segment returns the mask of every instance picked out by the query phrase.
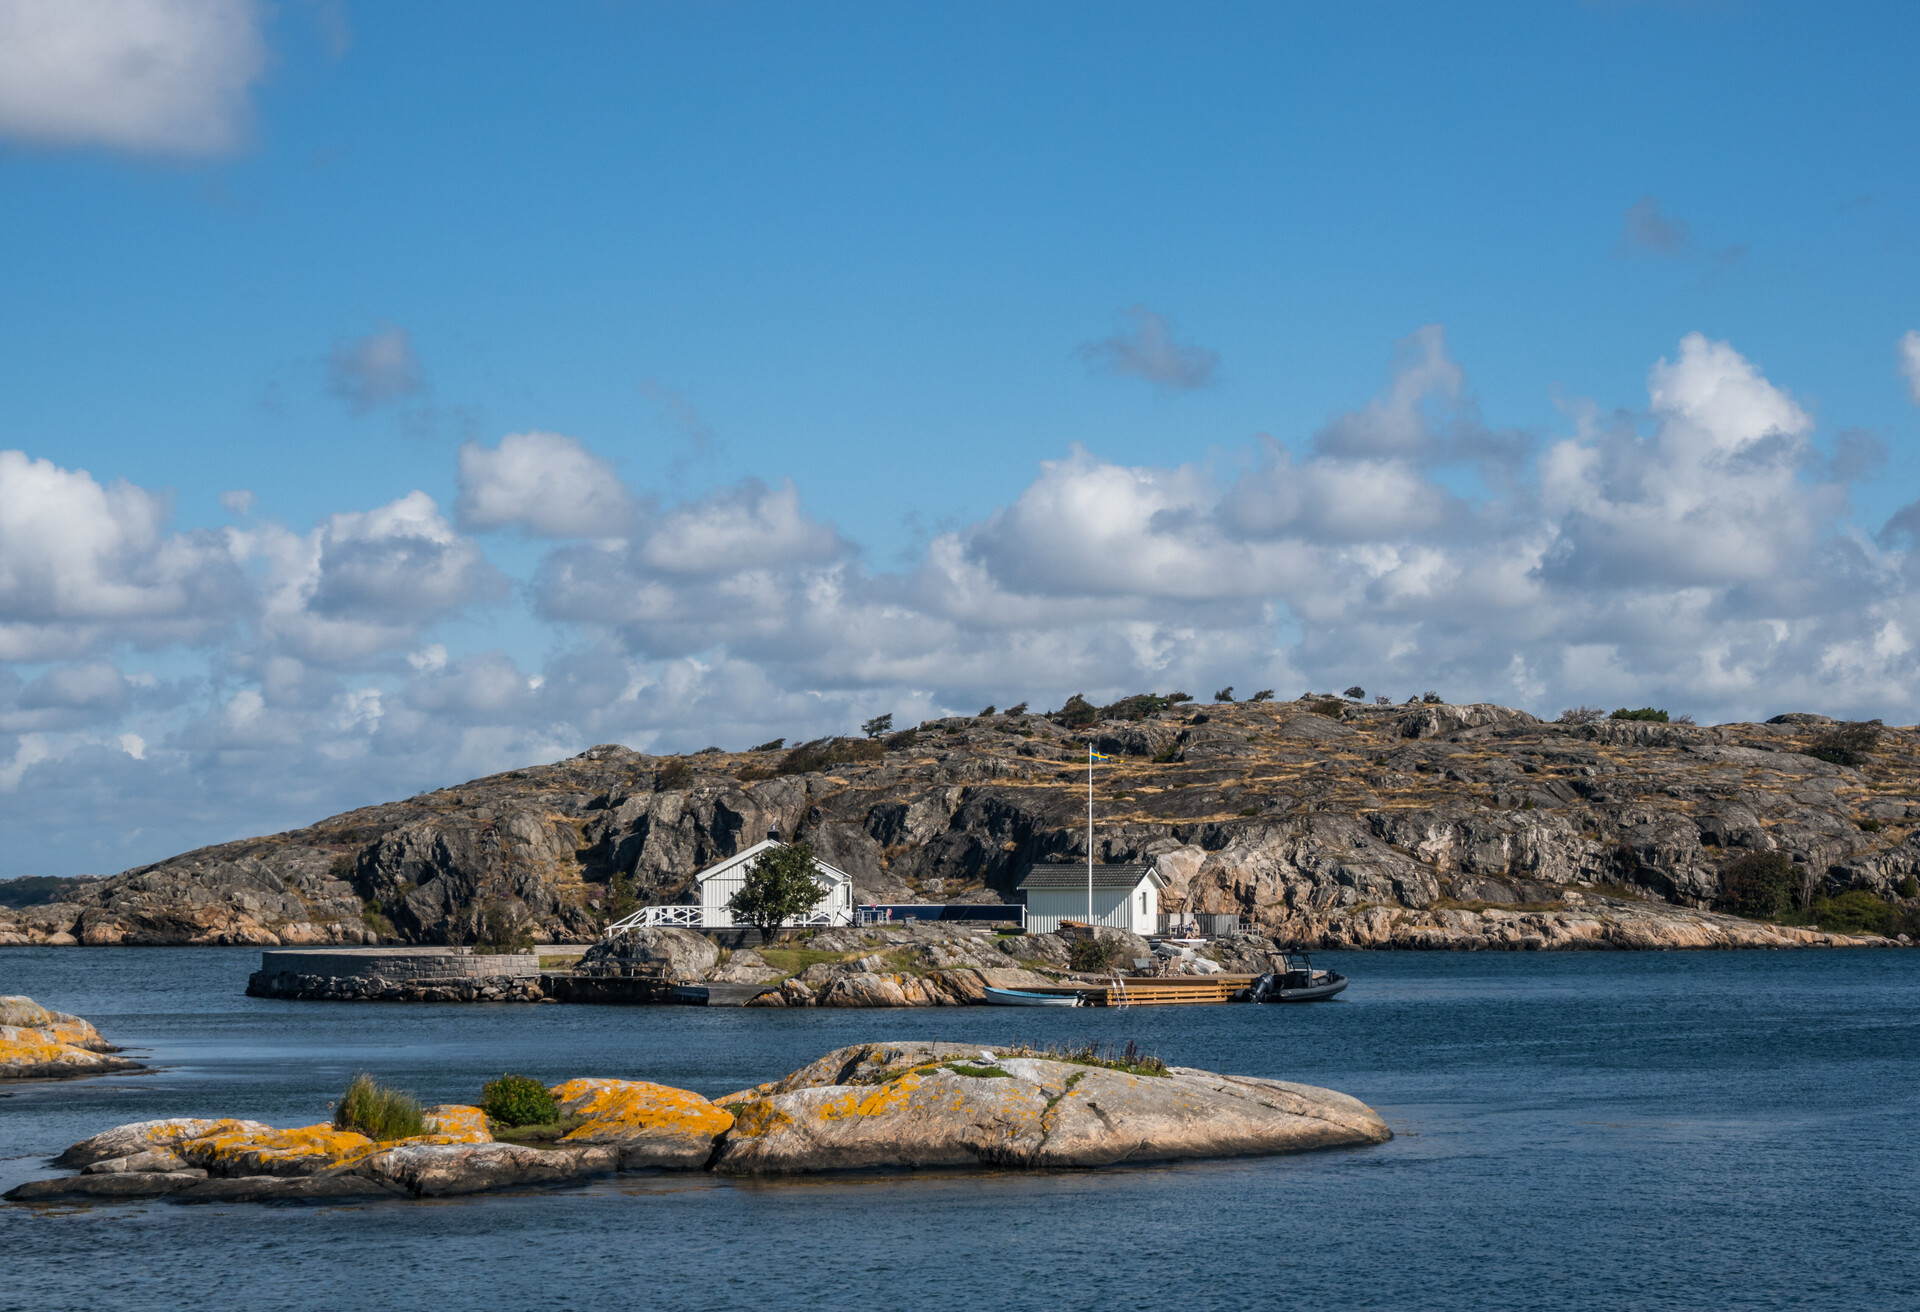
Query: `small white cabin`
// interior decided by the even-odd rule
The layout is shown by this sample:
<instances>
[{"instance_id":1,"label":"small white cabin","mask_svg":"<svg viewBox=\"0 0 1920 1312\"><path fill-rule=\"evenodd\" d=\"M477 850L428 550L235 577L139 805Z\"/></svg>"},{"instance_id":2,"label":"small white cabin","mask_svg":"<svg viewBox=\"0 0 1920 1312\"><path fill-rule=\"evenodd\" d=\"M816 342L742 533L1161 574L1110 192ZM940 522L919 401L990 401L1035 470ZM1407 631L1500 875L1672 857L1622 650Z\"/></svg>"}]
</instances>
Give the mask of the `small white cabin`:
<instances>
[{"instance_id":1,"label":"small white cabin","mask_svg":"<svg viewBox=\"0 0 1920 1312\"><path fill-rule=\"evenodd\" d=\"M1153 865L1096 865L1092 867L1091 923L1113 927L1145 936L1158 932L1158 893L1168 882ZM1089 919L1089 873L1087 865L1035 864L1018 886L1026 895L1028 933L1049 933L1057 931L1062 920L1085 922Z\"/></svg>"},{"instance_id":2,"label":"small white cabin","mask_svg":"<svg viewBox=\"0 0 1920 1312\"><path fill-rule=\"evenodd\" d=\"M728 903L743 887L748 869L762 853L783 846L777 839L766 839L694 875L700 910L700 926L707 928L731 927L735 924ZM853 924L853 879L848 873L815 858L813 877L822 890L822 898L810 914L787 920L788 925L843 926Z\"/></svg>"}]
</instances>

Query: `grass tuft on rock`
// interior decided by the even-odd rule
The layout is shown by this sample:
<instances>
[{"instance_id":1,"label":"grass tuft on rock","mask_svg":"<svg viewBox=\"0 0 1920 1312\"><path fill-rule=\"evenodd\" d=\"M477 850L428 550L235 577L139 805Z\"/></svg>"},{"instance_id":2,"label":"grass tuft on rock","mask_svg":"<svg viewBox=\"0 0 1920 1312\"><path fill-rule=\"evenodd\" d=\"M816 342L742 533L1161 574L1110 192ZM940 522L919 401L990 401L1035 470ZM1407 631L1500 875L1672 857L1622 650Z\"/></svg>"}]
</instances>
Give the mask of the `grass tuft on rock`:
<instances>
[{"instance_id":1,"label":"grass tuft on rock","mask_svg":"<svg viewBox=\"0 0 1920 1312\"><path fill-rule=\"evenodd\" d=\"M1046 1060L1070 1064L1116 1070L1132 1074L1158 1077L1170 1075L1169 1067L1160 1057L1139 1048L1136 1041L1129 1040L1124 1049L1115 1050L1110 1044L1104 1048L1089 1040L1078 1046L1049 1044L1042 1046L1020 1042L1008 1044L1004 1055Z\"/></svg>"},{"instance_id":2,"label":"grass tuft on rock","mask_svg":"<svg viewBox=\"0 0 1920 1312\"><path fill-rule=\"evenodd\" d=\"M479 1106L489 1119L507 1127L553 1124L559 1119L559 1109L549 1090L538 1081L526 1076L504 1073L498 1078L483 1085Z\"/></svg>"},{"instance_id":3,"label":"grass tuft on rock","mask_svg":"<svg viewBox=\"0 0 1920 1312\"><path fill-rule=\"evenodd\" d=\"M418 1101L406 1093L378 1085L370 1075L363 1072L355 1076L336 1107L333 1122L337 1129L357 1131L378 1142L416 1137L427 1133L424 1114Z\"/></svg>"}]
</instances>

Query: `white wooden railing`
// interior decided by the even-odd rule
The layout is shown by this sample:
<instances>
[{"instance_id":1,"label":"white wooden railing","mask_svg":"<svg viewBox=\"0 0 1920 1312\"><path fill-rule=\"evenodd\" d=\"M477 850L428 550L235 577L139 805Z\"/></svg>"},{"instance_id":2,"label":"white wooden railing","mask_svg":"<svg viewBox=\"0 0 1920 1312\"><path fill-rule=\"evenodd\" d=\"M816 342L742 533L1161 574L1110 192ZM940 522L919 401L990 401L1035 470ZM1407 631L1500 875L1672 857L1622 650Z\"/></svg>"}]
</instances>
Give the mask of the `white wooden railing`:
<instances>
[{"instance_id":1,"label":"white wooden railing","mask_svg":"<svg viewBox=\"0 0 1920 1312\"><path fill-rule=\"evenodd\" d=\"M604 938L635 928L665 926L695 929L726 928L739 927L721 913L709 920L709 909L696 905L676 904L643 907L626 917L608 926L603 933ZM830 909L818 906L814 911L783 921L787 927L831 927L850 923L851 916L844 912L837 915Z\"/></svg>"}]
</instances>

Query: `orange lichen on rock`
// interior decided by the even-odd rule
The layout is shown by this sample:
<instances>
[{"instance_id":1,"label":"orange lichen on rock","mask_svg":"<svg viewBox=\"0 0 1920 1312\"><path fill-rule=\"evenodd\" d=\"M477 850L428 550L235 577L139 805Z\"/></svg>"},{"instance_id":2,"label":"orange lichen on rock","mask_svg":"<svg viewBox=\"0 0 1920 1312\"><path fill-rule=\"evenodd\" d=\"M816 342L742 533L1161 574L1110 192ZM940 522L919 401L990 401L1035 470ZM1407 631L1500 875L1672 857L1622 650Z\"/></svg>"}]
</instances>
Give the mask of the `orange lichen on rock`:
<instances>
[{"instance_id":1,"label":"orange lichen on rock","mask_svg":"<svg viewBox=\"0 0 1920 1312\"><path fill-rule=\"evenodd\" d=\"M357 1163L377 1150L377 1145L365 1135L325 1123L285 1130L267 1129L213 1134L183 1142L174 1149L182 1158L216 1176L313 1175L334 1171Z\"/></svg>"},{"instance_id":2,"label":"orange lichen on rock","mask_svg":"<svg viewBox=\"0 0 1920 1312\"><path fill-rule=\"evenodd\" d=\"M493 1142L485 1114L477 1107L447 1104L425 1109L425 1120L429 1131L428 1135L404 1141L411 1143L477 1144Z\"/></svg>"},{"instance_id":3,"label":"orange lichen on rock","mask_svg":"<svg viewBox=\"0 0 1920 1312\"><path fill-rule=\"evenodd\" d=\"M132 1063L109 1059L81 1047L62 1042L46 1031L0 1024L0 1078L69 1073L88 1073L124 1068Z\"/></svg>"},{"instance_id":4,"label":"orange lichen on rock","mask_svg":"<svg viewBox=\"0 0 1920 1312\"><path fill-rule=\"evenodd\" d=\"M729 1107L751 1100L764 1097L780 1090L780 1082L774 1081L760 1084L751 1088L734 1091L713 1100L716 1106Z\"/></svg>"},{"instance_id":5,"label":"orange lichen on rock","mask_svg":"<svg viewBox=\"0 0 1920 1312\"><path fill-rule=\"evenodd\" d=\"M850 1118L880 1115L906 1106L923 1082L923 1071L915 1070L875 1087L850 1087L844 1094L824 1101L814 1110L820 1119L832 1121Z\"/></svg>"},{"instance_id":6,"label":"orange lichen on rock","mask_svg":"<svg viewBox=\"0 0 1920 1312\"><path fill-rule=\"evenodd\" d=\"M729 1130L734 1122L733 1114L692 1091L647 1082L604 1079L575 1079L554 1087L551 1091L564 1115L586 1117L586 1122L562 1137L562 1142L590 1143L631 1137L635 1131L658 1130L701 1136L709 1140Z\"/></svg>"}]
</instances>

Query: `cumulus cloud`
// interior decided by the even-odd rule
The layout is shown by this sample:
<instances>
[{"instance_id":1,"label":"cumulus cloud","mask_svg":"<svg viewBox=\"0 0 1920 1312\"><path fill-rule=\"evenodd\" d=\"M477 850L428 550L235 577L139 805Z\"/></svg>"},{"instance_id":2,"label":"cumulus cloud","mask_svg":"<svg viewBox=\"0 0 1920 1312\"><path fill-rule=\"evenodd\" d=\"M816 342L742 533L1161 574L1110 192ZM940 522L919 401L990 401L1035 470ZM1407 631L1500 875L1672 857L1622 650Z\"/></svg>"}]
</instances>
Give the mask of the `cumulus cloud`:
<instances>
[{"instance_id":1,"label":"cumulus cloud","mask_svg":"<svg viewBox=\"0 0 1920 1312\"><path fill-rule=\"evenodd\" d=\"M1906 378L1910 397L1916 404L1920 404L1920 330L1909 330L1903 335L1898 344L1899 364L1902 375Z\"/></svg>"},{"instance_id":2,"label":"cumulus cloud","mask_svg":"<svg viewBox=\"0 0 1920 1312\"><path fill-rule=\"evenodd\" d=\"M569 436L537 431L508 435L491 451L478 443L463 444L459 454L457 518L464 527L480 531L517 526L536 536L551 538L606 538L623 536L633 529L634 503L611 464Z\"/></svg>"},{"instance_id":3,"label":"cumulus cloud","mask_svg":"<svg viewBox=\"0 0 1920 1312\"><path fill-rule=\"evenodd\" d=\"M1217 352L1202 347L1177 343L1168 319L1137 303L1120 314L1124 326L1112 336L1083 344L1076 352L1091 371L1136 376L1167 390L1191 390L1211 385L1220 358Z\"/></svg>"},{"instance_id":4,"label":"cumulus cloud","mask_svg":"<svg viewBox=\"0 0 1920 1312\"><path fill-rule=\"evenodd\" d=\"M244 581L221 541L210 533L170 534L164 530L171 514L171 498L118 481L103 486L85 471L64 469L19 451L0 451L0 660L48 660L74 655L108 640L154 643L201 638L238 613L244 603Z\"/></svg>"},{"instance_id":5,"label":"cumulus cloud","mask_svg":"<svg viewBox=\"0 0 1920 1312\"><path fill-rule=\"evenodd\" d=\"M132 151L185 155L215 154L231 149L243 135L249 112L249 92L267 64L259 3L249 0L0 0L0 134L31 144L53 146L100 145Z\"/></svg>"},{"instance_id":6,"label":"cumulus cloud","mask_svg":"<svg viewBox=\"0 0 1920 1312\"><path fill-rule=\"evenodd\" d=\"M1684 221L1665 212L1659 199L1648 194L1636 202L1625 212L1620 240L1624 250L1663 255L1678 255L1688 247L1691 235L1689 225Z\"/></svg>"},{"instance_id":7,"label":"cumulus cloud","mask_svg":"<svg viewBox=\"0 0 1920 1312\"><path fill-rule=\"evenodd\" d=\"M1847 493L1875 454L1859 434L1823 438L1807 405L1731 344L1693 333L1650 367L1635 409L1572 402L1552 434L1495 433L1479 420L1466 374L1435 325L1403 340L1379 394L1291 439L1265 438L1246 465L1126 465L1071 447L993 513L933 538L909 568L878 571L790 485L747 481L674 505L636 495L583 443L529 433L461 451L459 529L424 492L325 518L305 531L260 519L207 538L166 533L164 497L13 455L0 457L0 625L27 625L53 663L0 675L0 785L49 853L95 852L102 789L142 847L94 863L110 869L233 832L263 832L343 808L613 741L670 750L849 731L875 713L911 720L982 704L1234 684L1292 692L1345 685L1515 702L1548 716L1573 703L1664 704L1711 719L1797 709L1914 719L1920 623L1920 503L1899 512L1875 538L1852 522ZM495 601L505 582L467 531L511 525L549 539L522 592L553 644L543 661L462 643L457 620ZM123 675L105 646L156 640L150 624L189 625L168 642L208 644L203 675L165 682Z\"/></svg>"},{"instance_id":8,"label":"cumulus cloud","mask_svg":"<svg viewBox=\"0 0 1920 1312\"><path fill-rule=\"evenodd\" d=\"M276 523L228 534L235 555L260 569L258 635L273 650L325 666L351 663L410 646L427 625L500 595L504 582L473 540L458 533L424 492L416 491L373 511L335 514L306 534L297 534Z\"/></svg>"},{"instance_id":9,"label":"cumulus cloud","mask_svg":"<svg viewBox=\"0 0 1920 1312\"><path fill-rule=\"evenodd\" d=\"M328 360L328 389L356 414L365 414L382 406L420 394L425 386L423 372L407 330L390 324L357 339L336 341Z\"/></svg>"}]
</instances>

